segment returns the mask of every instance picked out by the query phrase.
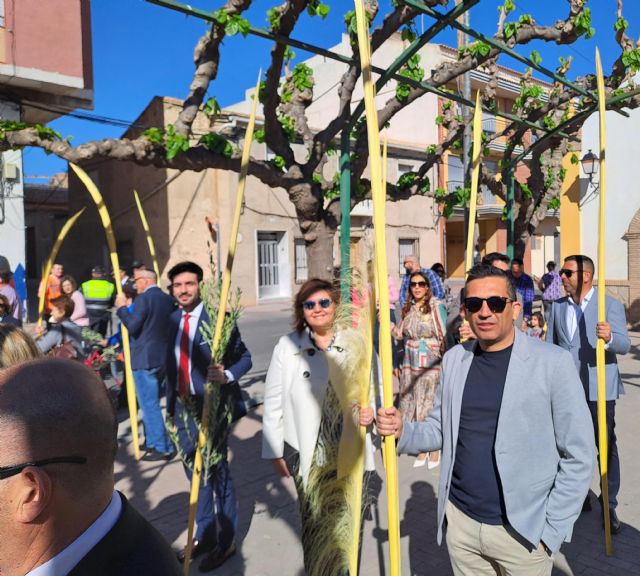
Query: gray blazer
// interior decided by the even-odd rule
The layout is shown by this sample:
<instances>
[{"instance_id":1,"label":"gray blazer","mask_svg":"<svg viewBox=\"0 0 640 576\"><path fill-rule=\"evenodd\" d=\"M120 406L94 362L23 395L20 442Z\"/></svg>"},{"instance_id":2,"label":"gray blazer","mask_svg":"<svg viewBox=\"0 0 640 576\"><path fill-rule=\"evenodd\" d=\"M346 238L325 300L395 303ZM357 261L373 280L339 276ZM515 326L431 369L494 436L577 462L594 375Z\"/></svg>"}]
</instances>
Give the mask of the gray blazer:
<instances>
[{"instance_id":1,"label":"gray blazer","mask_svg":"<svg viewBox=\"0 0 640 576\"><path fill-rule=\"evenodd\" d=\"M566 296L552 303L550 316L547 323L547 341L558 345L571 353L585 390L590 401L597 401L596 328L598 317L597 288L587 305L573 337L569 338L566 320L567 309L570 305ZM606 321L611 325L612 339L605 352L606 400L615 400L625 392L618 369L616 354L626 354L630 349L630 341L627 330L624 306L614 298L606 295L605 304Z\"/></svg>"},{"instance_id":2,"label":"gray blazer","mask_svg":"<svg viewBox=\"0 0 640 576\"><path fill-rule=\"evenodd\" d=\"M579 514L590 485L595 463L595 449L592 423L581 384L568 352L515 330L515 340L506 377L495 442L495 454L509 525L536 548L542 539L550 550L557 551L564 540L570 541L573 525ZM424 422L406 423L398 445L398 452L414 454L442 449L441 471L438 495L438 543L441 542L458 437L463 392L477 340L453 347L443 358L441 384L434 408Z\"/></svg>"}]
</instances>

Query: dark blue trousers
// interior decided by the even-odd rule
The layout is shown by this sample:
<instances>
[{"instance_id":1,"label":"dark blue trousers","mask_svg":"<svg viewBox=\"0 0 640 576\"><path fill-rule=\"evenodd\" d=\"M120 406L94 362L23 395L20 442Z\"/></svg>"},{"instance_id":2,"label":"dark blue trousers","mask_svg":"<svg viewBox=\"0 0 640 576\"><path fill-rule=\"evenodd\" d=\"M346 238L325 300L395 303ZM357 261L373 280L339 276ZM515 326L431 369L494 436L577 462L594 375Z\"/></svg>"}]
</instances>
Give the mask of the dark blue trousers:
<instances>
[{"instance_id":1,"label":"dark blue trousers","mask_svg":"<svg viewBox=\"0 0 640 576\"><path fill-rule=\"evenodd\" d=\"M209 479L204 482L204 474L200 485L196 519L197 526L195 538L209 546L218 545L223 551L230 547L234 540L238 522L236 495L228 463L226 458L209 470ZM198 431L196 423L191 417L187 416L187 427L182 414L184 410L182 403L177 401L175 412L175 418L180 446L184 453L190 456L195 455L195 444L197 443ZM186 475L190 481L192 477L191 470L185 466Z\"/></svg>"},{"instance_id":2,"label":"dark blue trousers","mask_svg":"<svg viewBox=\"0 0 640 576\"><path fill-rule=\"evenodd\" d=\"M616 509L618 503L617 496L620 486L620 465L615 432L615 401L606 401L606 417L607 429L608 451L608 496L610 508ZM599 446L599 431L597 413L597 401L588 401L588 404L592 419L595 435L596 446Z\"/></svg>"}]
</instances>

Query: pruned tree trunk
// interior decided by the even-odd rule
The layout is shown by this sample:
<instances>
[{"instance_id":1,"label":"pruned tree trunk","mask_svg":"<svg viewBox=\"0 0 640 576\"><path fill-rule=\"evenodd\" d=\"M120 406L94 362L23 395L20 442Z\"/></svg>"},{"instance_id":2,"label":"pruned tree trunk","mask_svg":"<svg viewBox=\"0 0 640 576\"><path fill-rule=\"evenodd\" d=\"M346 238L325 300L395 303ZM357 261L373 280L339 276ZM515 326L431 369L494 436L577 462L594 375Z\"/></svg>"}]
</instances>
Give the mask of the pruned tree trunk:
<instances>
[{"instance_id":1,"label":"pruned tree trunk","mask_svg":"<svg viewBox=\"0 0 640 576\"><path fill-rule=\"evenodd\" d=\"M334 265L333 258L334 238L336 233L336 229L330 226L322 220L317 222L309 223L303 233L305 241L307 254L308 272L309 278L313 277L317 277L329 280L333 278L333 271Z\"/></svg>"}]
</instances>

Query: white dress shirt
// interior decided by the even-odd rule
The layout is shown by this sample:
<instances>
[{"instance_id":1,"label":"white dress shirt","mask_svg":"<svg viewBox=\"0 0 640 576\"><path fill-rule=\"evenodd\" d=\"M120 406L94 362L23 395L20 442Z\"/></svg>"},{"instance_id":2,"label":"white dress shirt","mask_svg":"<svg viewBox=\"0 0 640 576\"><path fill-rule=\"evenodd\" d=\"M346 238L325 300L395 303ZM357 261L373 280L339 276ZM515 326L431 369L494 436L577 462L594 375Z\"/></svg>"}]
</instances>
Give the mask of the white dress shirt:
<instances>
[{"instance_id":1,"label":"white dress shirt","mask_svg":"<svg viewBox=\"0 0 640 576\"><path fill-rule=\"evenodd\" d=\"M191 352L201 315L205 304L201 302L189 313L189 334L188 371L190 380L189 385L190 393L194 396L195 390L190 376L191 374L192 366L191 362L192 352ZM186 313L183 309L174 345L174 351L178 373L178 381L180 377L180 344L182 337L184 326L184 318Z\"/></svg>"},{"instance_id":2,"label":"white dress shirt","mask_svg":"<svg viewBox=\"0 0 640 576\"><path fill-rule=\"evenodd\" d=\"M198 324L205 304L201 301L189 314L189 361L188 370L190 376L192 368L191 361L191 352ZM180 357L180 343L182 336L184 324L184 317L186 313L183 310L174 345L174 351L179 379ZM235 377L231 371L227 369L224 372L228 382L234 381ZM195 395L195 390L190 377L189 386L191 395ZM202 345L208 345L203 341Z\"/></svg>"},{"instance_id":3,"label":"white dress shirt","mask_svg":"<svg viewBox=\"0 0 640 576\"><path fill-rule=\"evenodd\" d=\"M68 546L47 562L28 572L26 576L66 576L89 552L94 546L100 542L113 527L119 519L122 508L122 501L120 495L114 491L111 501L102 514L77 538Z\"/></svg>"},{"instance_id":4,"label":"white dress shirt","mask_svg":"<svg viewBox=\"0 0 640 576\"><path fill-rule=\"evenodd\" d=\"M568 304L566 312L566 323L570 339L573 339L575 332L587 306L591 300L595 292L593 286L585 295L579 305L575 303L571 296L568 297ZM608 349L611 338L609 342L605 342L605 349Z\"/></svg>"}]
</instances>

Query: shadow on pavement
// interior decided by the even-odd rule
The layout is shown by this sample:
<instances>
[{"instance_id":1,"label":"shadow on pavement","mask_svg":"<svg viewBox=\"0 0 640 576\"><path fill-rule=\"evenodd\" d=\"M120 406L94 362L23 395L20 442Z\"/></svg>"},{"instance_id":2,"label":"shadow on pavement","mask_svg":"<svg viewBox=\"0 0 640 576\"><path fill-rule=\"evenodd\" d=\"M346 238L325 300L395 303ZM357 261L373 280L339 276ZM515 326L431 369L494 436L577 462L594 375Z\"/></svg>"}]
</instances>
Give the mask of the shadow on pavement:
<instances>
[{"instance_id":1,"label":"shadow on pavement","mask_svg":"<svg viewBox=\"0 0 640 576\"><path fill-rule=\"evenodd\" d=\"M580 575L593 576L601 574L612 574L627 575L640 574L640 532L634 527L624 522L624 511L617 510L622 526L619 534L612 536L613 555L608 557L605 552L605 538L600 507L592 493L593 510L589 512L582 513L575 524L571 543L564 543L561 550L571 571L569 571L557 561L552 576L565 576ZM607 566L606 571L602 569L603 564Z\"/></svg>"}]
</instances>

